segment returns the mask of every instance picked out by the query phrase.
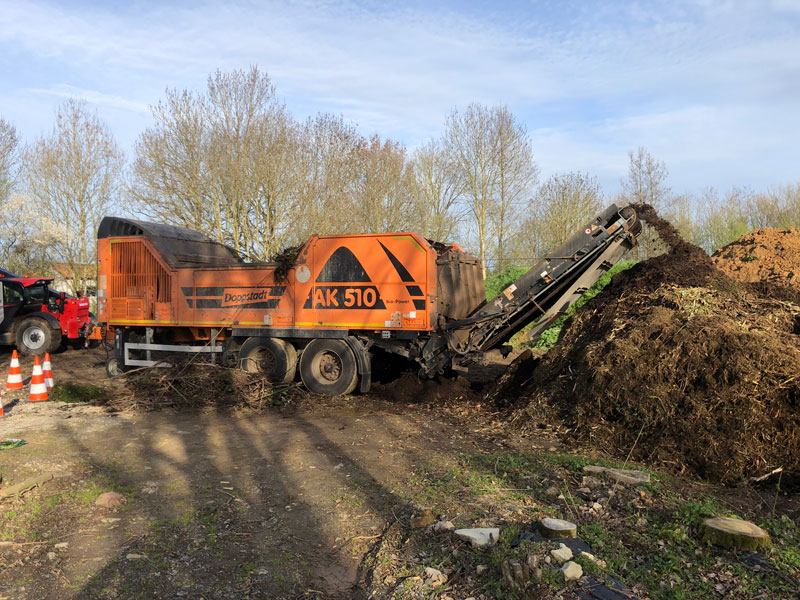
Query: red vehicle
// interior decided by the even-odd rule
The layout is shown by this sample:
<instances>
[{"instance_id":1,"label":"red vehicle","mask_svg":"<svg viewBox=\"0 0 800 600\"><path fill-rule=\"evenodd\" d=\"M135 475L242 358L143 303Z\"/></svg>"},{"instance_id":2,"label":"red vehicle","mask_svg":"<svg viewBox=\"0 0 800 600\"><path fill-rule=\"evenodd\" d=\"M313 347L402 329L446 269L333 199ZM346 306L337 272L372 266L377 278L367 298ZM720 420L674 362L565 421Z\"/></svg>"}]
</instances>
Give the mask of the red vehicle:
<instances>
[{"instance_id":1,"label":"red vehicle","mask_svg":"<svg viewBox=\"0 0 800 600\"><path fill-rule=\"evenodd\" d=\"M13 345L24 355L36 355L55 351L67 340L80 340L88 337L92 332L94 319L89 310L89 299L85 297L73 297L49 289L52 278L26 278L9 276L2 272L0 276L0 344Z\"/></svg>"}]
</instances>

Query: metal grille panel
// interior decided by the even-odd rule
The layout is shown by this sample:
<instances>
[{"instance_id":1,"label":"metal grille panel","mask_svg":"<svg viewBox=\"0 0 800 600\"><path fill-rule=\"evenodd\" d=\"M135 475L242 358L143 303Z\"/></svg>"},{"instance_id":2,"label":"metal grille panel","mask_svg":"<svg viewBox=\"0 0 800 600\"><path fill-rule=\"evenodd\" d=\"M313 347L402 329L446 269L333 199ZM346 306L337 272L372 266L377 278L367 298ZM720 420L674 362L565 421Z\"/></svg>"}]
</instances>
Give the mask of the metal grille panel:
<instances>
[{"instance_id":1,"label":"metal grille panel","mask_svg":"<svg viewBox=\"0 0 800 600\"><path fill-rule=\"evenodd\" d=\"M111 253L110 298L113 316L118 318L120 303L114 301L118 299L126 299L126 318L154 320L153 308L156 302L163 303L171 303L171 276L147 247L143 240L113 242Z\"/></svg>"}]
</instances>

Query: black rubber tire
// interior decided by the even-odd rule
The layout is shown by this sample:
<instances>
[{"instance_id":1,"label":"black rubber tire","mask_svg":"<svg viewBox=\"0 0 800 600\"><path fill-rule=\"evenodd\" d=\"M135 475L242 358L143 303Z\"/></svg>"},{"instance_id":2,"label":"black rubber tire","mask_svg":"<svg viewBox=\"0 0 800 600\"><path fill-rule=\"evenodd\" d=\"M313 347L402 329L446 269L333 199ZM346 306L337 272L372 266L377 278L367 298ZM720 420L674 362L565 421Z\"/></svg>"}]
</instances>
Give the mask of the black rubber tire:
<instances>
[{"instance_id":1,"label":"black rubber tire","mask_svg":"<svg viewBox=\"0 0 800 600\"><path fill-rule=\"evenodd\" d=\"M356 359L351 349L344 341L335 339L315 339L310 342L303 351L300 360L300 373L302 381L308 390L314 393L324 394L333 396L349 394L355 389L358 379L358 372Z\"/></svg>"},{"instance_id":2,"label":"black rubber tire","mask_svg":"<svg viewBox=\"0 0 800 600\"><path fill-rule=\"evenodd\" d=\"M108 378L116 378L120 377L124 374L125 370L121 364L118 358L112 357L107 360L105 367Z\"/></svg>"},{"instance_id":3,"label":"black rubber tire","mask_svg":"<svg viewBox=\"0 0 800 600\"><path fill-rule=\"evenodd\" d=\"M239 350L239 365L242 370L252 373L262 373L268 380L278 383L290 383L295 379L297 363L297 353L295 348L291 343L277 338L257 337L251 337L244 342Z\"/></svg>"},{"instance_id":4,"label":"black rubber tire","mask_svg":"<svg viewBox=\"0 0 800 600\"><path fill-rule=\"evenodd\" d=\"M54 352L61 346L61 332L53 330L47 321L37 317L27 317L16 327L16 346L20 353L27 356L42 355L46 352Z\"/></svg>"}]
</instances>

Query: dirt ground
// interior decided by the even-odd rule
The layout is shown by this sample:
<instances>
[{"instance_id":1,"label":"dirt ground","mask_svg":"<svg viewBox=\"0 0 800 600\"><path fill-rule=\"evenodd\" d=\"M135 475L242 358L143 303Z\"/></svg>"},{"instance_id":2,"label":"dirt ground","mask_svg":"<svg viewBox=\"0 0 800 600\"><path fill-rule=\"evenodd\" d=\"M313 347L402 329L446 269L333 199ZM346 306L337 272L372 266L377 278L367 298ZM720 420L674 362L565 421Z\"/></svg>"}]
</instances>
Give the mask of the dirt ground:
<instances>
[{"instance_id":1,"label":"dirt ground","mask_svg":"<svg viewBox=\"0 0 800 600\"><path fill-rule=\"evenodd\" d=\"M652 481L638 489L601 481L586 489L585 465L628 466L567 451L544 430L514 435L506 414L488 400L493 386L477 389L465 378L420 382L412 373L385 366L371 394L288 402L259 412L241 410L116 412L86 403L28 402L24 392L3 393L6 415L0 419L0 438L23 438L25 445L0 451L1 490L43 474L53 478L17 497L0 498L0 600L201 598L206 599L428 599L450 600L622 598L792 598L800 585L799 498L765 488L726 489L680 480L651 471ZM509 583L502 573L509 561L543 561L556 543L522 541L543 517L567 518L578 524L582 544L606 562L575 558L585 571L581 580L566 585L558 568L548 568L537 582ZM754 518L774 536L775 548L765 555L708 548L698 541L701 518L721 514ZM104 378L104 350L63 352L52 357L56 383L103 386L109 394L127 394L124 384ZM458 527L500 527L500 538L491 550L474 549L451 534L410 528L410 517L427 509ZM95 505L99 494L111 491L123 494L125 501L112 509ZM492 379L505 369L497 362L472 370L474 379ZM424 573L428 567L440 570L447 583L435 584ZM23 360L23 378L29 377L30 361ZM0 365L8 364L9 353L1 353Z\"/></svg>"},{"instance_id":2,"label":"dirt ground","mask_svg":"<svg viewBox=\"0 0 800 600\"><path fill-rule=\"evenodd\" d=\"M42 505L13 539L35 539L30 543L0 545L0 597L39 599L116 597L169 598L295 597L358 598L365 575L364 561L378 537L398 519L407 520L413 510L407 493L397 491L422 474L431 456L443 459L463 453L485 452L499 447L490 434L479 433L439 407L424 402L454 387L430 382L425 386L405 379L404 390L420 392L416 401L398 400L394 385L379 386L376 393L255 414L108 413L100 407L47 402L33 404L5 392L6 415L0 422L0 437L25 438L26 445L0 453L0 470L6 480L15 483L35 474L52 473L53 479L29 494ZM103 351L70 351L53 356L55 380L106 386ZM128 498L119 508L107 509L93 505L97 493L118 490ZM7 517L23 500L6 500L2 507ZM125 393L112 383L111 393ZM53 550L60 541L69 546Z\"/></svg>"}]
</instances>

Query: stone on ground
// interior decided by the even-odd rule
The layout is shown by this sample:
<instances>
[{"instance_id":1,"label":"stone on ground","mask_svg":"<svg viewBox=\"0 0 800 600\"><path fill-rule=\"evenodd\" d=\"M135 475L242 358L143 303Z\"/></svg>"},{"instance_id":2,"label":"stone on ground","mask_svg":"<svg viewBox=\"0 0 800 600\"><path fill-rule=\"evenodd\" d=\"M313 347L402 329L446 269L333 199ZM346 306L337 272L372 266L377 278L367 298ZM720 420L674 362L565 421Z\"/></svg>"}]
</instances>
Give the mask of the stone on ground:
<instances>
[{"instance_id":1,"label":"stone on ground","mask_svg":"<svg viewBox=\"0 0 800 600\"><path fill-rule=\"evenodd\" d=\"M544 518L539 521L539 529L542 536L551 539L556 538L577 538L577 527L574 523L564 520L552 518Z\"/></svg>"},{"instance_id":2,"label":"stone on ground","mask_svg":"<svg viewBox=\"0 0 800 600\"><path fill-rule=\"evenodd\" d=\"M650 482L650 474L636 470L629 470L609 468L606 469L604 474L609 478L619 483L631 485L635 485Z\"/></svg>"},{"instance_id":3,"label":"stone on ground","mask_svg":"<svg viewBox=\"0 0 800 600\"><path fill-rule=\"evenodd\" d=\"M600 474L606 471L606 467L601 466L597 465L587 465L583 467L583 471L587 473Z\"/></svg>"},{"instance_id":4,"label":"stone on ground","mask_svg":"<svg viewBox=\"0 0 800 600\"><path fill-rule=\"evenodd\" d=\"M588 488L593 488L602 486L602 481L590 475L588 476L582 476L582 486Z\"/></svg>"},{"instance_id":5,"label":"stone on ground","mask_svg":"<svg viewBox=\"0 0 800 600\"><path fill-rule=\"evenodd\" d=\"M425 568L425 584L434 587L438 587L444 584L447 580L447 576L440 571L430 567Z\"/></svg>"},{"instance_id":6,"label":"stone on ground","mask_svg":"<svg viewBox=\"0 0 800 600\"><path fill-rule=\"evenodd\" d=\"M750 521L727 517L712 517L704 520L701 526L702 540L733 549L741 549L754 551L771 546L771 540L768 533Z\"/></svg>"},{"instance_id":7,"label":"stone on ground","mask_svg":"<svg viewBox=\"0 0 800 600\"><path fill-rule=\"evenodd\" d=\"M113 508L126 501L126 499L124 495L117 492L109 491L111 492L105 492L99 495L94 503L98 506L109 508Z\"/></svg>"},{"instance_id":8,"label":"stone on ground","mask_svg":"<svg viewBox=\"0 0 800 600\"><path fill-rule=\"evenodd\" d=\"M436 522L433 526L433 530L437 533L447 533L451 532L455 530L454 524L450 521L444 520Z\"/></svg>"},{"instance_id":9,"label":"stone on ground","mask_svg":"<svg viewBox=\"0 0 800 600\"><path fill-rule=\"evenodd\" d=\"M565 545L566 544L561 543L558 548L550 551L550 555L554 558L553 559L559 563L565 563L573 558L573 554L571 549Z\"/></svg>"},{"instance_id":10,"label":"stone on ground","mask_svg":"<svg viewBox=\"0 0 800 600\"><path fill-rule=\"evenodd\" d=\"M458 529L454 531L455 535L462 540L469 541L473 547L483 547L492 545L498 540L500 533L500 528L472 528L470 529Z\"/></svg>"},{"instance_id":11,"label":"stone on ground","mask_svg":"<svg viewBox=\"0 0 800 600\"><path fill-rule=\"evenodd\" d=\"M582 568L579 564L572 561L569 561L562 566L561 570L563 575L566 582L570 581L574 581L580 578L583 574Z\"/></svg>"}]
</instances>

